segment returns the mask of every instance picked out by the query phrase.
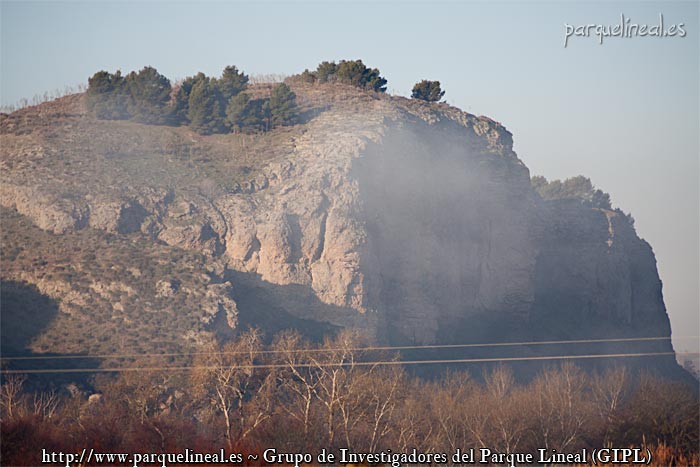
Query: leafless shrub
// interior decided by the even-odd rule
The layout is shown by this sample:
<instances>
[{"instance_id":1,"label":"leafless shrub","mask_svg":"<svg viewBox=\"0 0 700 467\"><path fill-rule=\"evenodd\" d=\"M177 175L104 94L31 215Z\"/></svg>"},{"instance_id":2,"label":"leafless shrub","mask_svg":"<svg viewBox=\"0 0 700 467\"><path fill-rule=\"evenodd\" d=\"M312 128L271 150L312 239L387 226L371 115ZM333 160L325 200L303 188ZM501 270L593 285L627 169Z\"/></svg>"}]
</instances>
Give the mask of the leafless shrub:
<instances>
[{"instance_id":1,"label":"leafless shrub","mask_svg":"<svg viewBox=\"0 0 700 467\"><path fill-rule=\"evenodd\" d=\"M11 374L4 377L4 381L0 389L0 407L2 410L2 419L7 418L12 419L22 415L23 397L22 392L24 384L26 380L26 375Z\"/></svg>"},{"instance_id":2,"label":"leafless shrub","mask_svg":"<svg viewBox=\"0 0 700 467\"><path fill-rule=\"evenodd\" d=\"M59 399L53 390L49 392L34 393L32 400L32 410L33 414L41 419L49 420L53 418L57 411Z\"/></svg>"}]
</instances>

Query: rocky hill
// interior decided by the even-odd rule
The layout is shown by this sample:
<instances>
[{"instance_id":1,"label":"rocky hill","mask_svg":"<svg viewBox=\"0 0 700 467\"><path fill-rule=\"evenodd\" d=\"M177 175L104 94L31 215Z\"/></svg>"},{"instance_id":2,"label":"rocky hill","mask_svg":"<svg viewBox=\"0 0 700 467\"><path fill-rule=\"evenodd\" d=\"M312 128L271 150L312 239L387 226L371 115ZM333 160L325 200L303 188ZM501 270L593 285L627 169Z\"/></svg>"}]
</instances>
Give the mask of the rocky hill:
<instances>
[{"instance_id":1,"label":"rocky hill","mask_svg":"<svg viewBox=\"0 0 700 467\"><path fill-rule=\"evenodd\" d=\"M0 117L1 158L0 201L2 207L3 352L126 353L195 347L213 338L231 336L238 327L254 325L271 332L293 326L315 336L338 327L357 327L386 343L488 342L518 339L566 339L671 335L653 253L622 212L588 206L580 201L543 201L531 187L529 170L512 150L512 136L500 123L442 104L432 104L335 85L293 84L305 122L259 135L241 134L200 136L185 128L96 120L85 113L83 95L74 95ZM670 340L625 349L671 351ZM676 365L671 357L656 361L663 365ZM47 302L55 309L46 315Z\"/></svg>"}]
</instances>

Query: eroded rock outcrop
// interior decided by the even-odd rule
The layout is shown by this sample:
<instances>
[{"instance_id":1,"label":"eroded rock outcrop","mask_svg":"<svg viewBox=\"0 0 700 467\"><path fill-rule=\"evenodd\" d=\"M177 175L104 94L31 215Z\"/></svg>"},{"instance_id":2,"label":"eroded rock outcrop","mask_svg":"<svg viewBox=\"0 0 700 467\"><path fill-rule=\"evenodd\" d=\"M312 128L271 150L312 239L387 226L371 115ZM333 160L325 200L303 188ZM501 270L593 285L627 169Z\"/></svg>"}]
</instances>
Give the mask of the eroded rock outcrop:
<instances>
[{"instance_id":1,"label":"eroded rock outcrop","mask_svg":"<svg viewBox=\"0 0 700 467\"><path fill-rule=\"evenodd\" d=\"M5 116L0 124L6 148L0 203L30 218L40 228L57 236L91 229L131 239L139 238L202 256L200 268L210 267L209 280L177 283L170 277L154 278L139 266L139 273L150 278L148 295L163 301L187 295L201 305L200 321L206 324L222 323L234 330L242 313L253 324L288 316L304 321L362 328L381 339L396 342L426 343L479 337L476 323L484 320L526 326L536 320L559 319L563 330L571 316L600 318L621 327L644 322L660 333L670 333L651 247L638 238L627 217L613 211L543 202L531 188L529 171L512 150L512 136L502 125L485 117L474 116L444 104L429 104L342 87L295 85L302 107L312 111L313 117L302 125L266 136L230 135L207 139L193 134L187 129L128 124L113 127L84 115L80 98L73 96L70 124L58 122L52 134L21 132L21 117ZM58 301L69 301L79 308L81 295L71 295L71 283L48 282L27 274L21 277ZM129 308L128 293L113 297L114 281L78 290L113 303L116 310Z\"/></svg>"},{"instance_id":2,"label":"eroded rock outcrop","mask_svg":"<svg viewBox=\"0 0 700 467\"><path fill-rule=\"evenodd\" d=\"M647 328L657 335L670 335L670 327L662 296L662 285L657 272L654 254L648 243L638 237L628 217L619 211L587 207L574 200L544 202L540 211L546 223L538 240L538 255L535 276L536 302L532 314L547 316L557 315L562 319L573 319L590 323L612 322L619 323L621 328Z\"/></svg>"}]
</instances>

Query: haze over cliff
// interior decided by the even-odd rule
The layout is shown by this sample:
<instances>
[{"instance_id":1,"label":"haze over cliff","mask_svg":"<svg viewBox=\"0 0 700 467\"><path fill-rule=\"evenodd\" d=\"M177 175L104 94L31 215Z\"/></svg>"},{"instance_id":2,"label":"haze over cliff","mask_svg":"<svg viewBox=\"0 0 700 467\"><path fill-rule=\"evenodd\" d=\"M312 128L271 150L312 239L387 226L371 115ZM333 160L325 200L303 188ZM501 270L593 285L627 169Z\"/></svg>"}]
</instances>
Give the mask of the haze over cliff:
<instances>
[{"instance_id":1,"label":"haze over cliff","mask_svg":"<svg viewBox=\"0 0 700 467\"><path fill-rule=\"evenodd\" d=\"M315 336L342 327L358 327L381 343L414 344L648 337L671 336L653 249L637 235L627 214L578 199L544 200L532 188L529 170L513 151L512 135L499 123L448 106L405 99L339 85L291 83L303 115L303 123L262 134L197 135L187 128L96 120L85 112L84 95L74 95L1 117L0 201L2 208L3 353L125 353L191 349L215 339L226 339L245 326L258 326L271 333L291 326ZM670 339L626 346L625 351L672 352ZM656 366L675 368L673 356L654 360ZM254 91L264 95L270 88L259 84Z\"/></svg>"}]
</instances>

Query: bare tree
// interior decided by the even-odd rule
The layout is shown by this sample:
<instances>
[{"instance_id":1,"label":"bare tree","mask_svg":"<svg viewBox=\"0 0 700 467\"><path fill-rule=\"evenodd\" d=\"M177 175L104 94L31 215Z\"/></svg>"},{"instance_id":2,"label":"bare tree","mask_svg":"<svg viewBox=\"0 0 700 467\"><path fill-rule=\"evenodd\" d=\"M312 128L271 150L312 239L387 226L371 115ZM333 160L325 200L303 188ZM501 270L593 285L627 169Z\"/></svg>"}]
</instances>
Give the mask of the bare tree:
<instances>
[{"instance_id":1,"label":"bare tree","mask_svg":"<svg viewBox=\"0 0 700 467\"><path fill-rule=\"evenodd\" d=\"M528 416L525 402L526 392L517 386L511 368L504 366L498 366L489 371L484 372L484 386L476 389L470 393L465 401L464 413L465 435L465 441L472 442L483 448L495 449L501 452L516 452L528 430Z\"/></svg>"},{"instance_id":2,"label":"bare tree","mask_svg":"<svg viewBox=\"0 0 700 467\"><path fill-rule=\"evenodd\" d=\"M345 444L348 448L371 452L376 450L379 444L391 431L391 416L397 405L399 389L403 380L403 373L401 369L395 366L388 366L374 362L397 361L395 356L391 356L383 352L356 350L354 358L345 369L343 392L338 403L339 415L345 439Z\"/></svg>"},{"instance_id":3,"label":"bare tree","mask_svg":"<svg viewBox=\"0 0 700 467\"><path fill-rule=\"evenodd\" d=\"M405 393L401 406L395 415L393 425L395 426L397 442L401 452L407 452L414 447L421 451L438 450L432 448L438 429L437 423L429 402L434 392L435 385L414 378L406 383Z\"/></svg>"},{"instance_id":4,"label":"bare tree","mask_svg":"<svg viewBox=\"0 0 700 467\"><path fill-rule=\"evenodd\" d=\"M224 437L230 449L234 449L235 441L243 440L271 416L273 409L273 396L275 376L274 372L264 366L261 335L259 330L253 329L241 335L236 339L219 349L214 347L197 360L193 374L194 396L207 397L211 405L222 415L225 425Z\"/></svg>"},{"instance_id":5,"label":"bare tree","mask_svg":"<svg viewBox=\"0 0 700 467\"><path fill-rule=\"evenodd\" d=\"M166 434L161 427L161 418L170 412L174 399L175 388L179 385L176 381L180 374L168 371L162 368L167 367L167 362L161 358L152 358L139 361L145 368L152 368L147 371L131 372L123 372L116 380L105 380L97 384L104 396L104 398L111 406L120 405L124 408L112 407L115 413L124 413L127 419L133 421L157 434L161 450L165 450L166 442Z\"/></svg>"},{"instance_id":6,"label":"bare tree","mask_svg":"<svg viewBox=\"0 0 700 467\"><path fill-rule=\"evenodd\" d=\"M370 453L376 451L383 440L393 429L392 419L395 411L400 401L400 393L405 387L405 373L399 366L373 366L367 373L363 383L366 390L365 398L368 408L370 434L368 446L362 448Z\"/></svg>"},{"instance_id":7,"label":"bare tree","mask_svg":"<svg viewBox=\"0 0 700 467\"><path fill-rule=\"evenodd\" d=\"M53 390L49 392L34 393L32 402L33 414L43 420L50 420L56 413L58 407L59 399Z\"/></svg>"},{"instance_id":8,"label":"bare tree","mask_svg":"<svg viewBox=\"0 0 700 467\"><path fill-rule=\"evenodd\" d=\"M430 448L436 451L454 451L461 446L467 435L468 428L465 407L465 403L474 390L469 373L448 373L443 383L434 385L430 402L430 407L437 430Z\"/></svg>"},{"instance_id":9,"label":"bare tree","mask_svg":"<svg viewBox=\"0 0 700 467\"><path fill-rule=\"evenodd\" d=\"M517 451L528 427L527 423L528 417L525 408L526 392L516 386L514 376L510 367L498 366L485 376L486 388L491 397L491 403L486 406L491 407L491 428L493 435L492 446L503 452L513 453Z\"/></svg>"},{"instance_id":10,"label":"bare tree","mask_svg":"<svg viewBox=\"0 0 700 467\"><path fill-rule=\"evenodd\" d=\"M316 400L316 392L322 372L317 368L311 365L310 350L310 344L306 341L296 332L286 332L278 335L272 347L278 352L278 361L284 366L284 370L278 373L279 383L284 393L285 400L281 406L281 410L298 422L302 428L302 439L303 447L308 449L311 441L310 436L312 432L312 414L313 406Z\"/></svg>"},{"instance_id":11,"label":"bare tree","mask_svg":"<svg viewBox=\"0 0 700 467\"><path fill-rule=\"evenodd\" d=\"M329 448L335 445L339 413L343 418L343 423L345 427L346 439L350 422L350 407L354 401L349 398L352 394L350 382L357 369L357 354L355 350L361 342L360 336L357 331L343 330L333 339L326 339L321 347L324 352L308 354L312 371L318 372L318 382L314 389L314 395L322 407L325 417L326 443Z\"/></svg>"},{"instance_id":12,"label":"bare tree","mask_svg":"<svg viewBox=\"0 0 700 467\"><path fill-rule=\"evenodd\" d=\"M699 441L700 423L700 405L697 394L697 389L680 382L663 380L646 372L642 372L639 377L636 390L626 405L624 417L626 442L638 443L646 439L651 439L668 445L677 450L684 450L688 452L696 452Z\"/></svg>"},{"instance_id":13,"label":"bare tree","mask_svg":"<svg viewBox=\"0 0 700 467\"><path fill-rule=\"evenodd\" d=\"M478 388L469 395L465 402L465 406L463 410L464 422L466 435L465 437L474 441L480 448L489 448L491 445L490 427L492 414L491 409L493 398L489 393L482 388Z\"/></svg>"},{"instance_id":14,"label":"bare tree","mask_svg":"<svg viewBox=\"0 0 700 467\"><path fill-rule=\"evenodd\" d=\"M20 415L20 408L23 402L22 391L24 383L26 380L26 375L9 374L4 377L4 381L1 387L0 400L0 406L2 409L2 414L10 419L12 419Z\"/></svg>"},{"instance_id":15,"label":"bare tree","mask_svg":"<svg viewBox=\"0 0 700 467\"><path fill-rule=\"evenodd\" d=\"M595 406L603 426L603 442L605 446L611 444L611 439L612 431L617 423L622 406L623 400L627 394L627 390L629 382L629 373L626 367L622 366L618 366L610 368L606 368L602 374L595 374L592 379L591 387Z\"/></svg>"},{"instance_id":16,"label":"bare tree","mask_svg":"<svg viewBox=\"0 0 700 467\"><path fill-rule=\"evenodd\" d=\"M586 386L586 379L582 371L570 362L566 362L557 368L551 368L544 371L532 382L530 390L535 395L534 408L534 416L537 425L535 429L538 444L548 449L554 449L561 452L572 448L579 443L585 426L591 417L591 408L588 400L584 397Z\"/></svg>"},{"instance_id":17,"label":"bare tree","mask_svg":"<svg viewBox=\"0 0 700 467\"><path fill-rule=\"evenodd\" d=\"M495 397L501 399L505 398L512 390L515 385L515 379L511 369L509 367L502 365L498 365L489 372L484 372L484 379L487 391Z\"/></svg>"}]
</instances>

